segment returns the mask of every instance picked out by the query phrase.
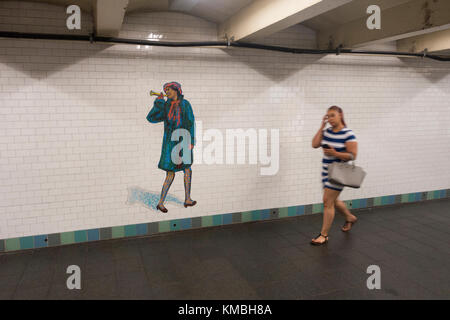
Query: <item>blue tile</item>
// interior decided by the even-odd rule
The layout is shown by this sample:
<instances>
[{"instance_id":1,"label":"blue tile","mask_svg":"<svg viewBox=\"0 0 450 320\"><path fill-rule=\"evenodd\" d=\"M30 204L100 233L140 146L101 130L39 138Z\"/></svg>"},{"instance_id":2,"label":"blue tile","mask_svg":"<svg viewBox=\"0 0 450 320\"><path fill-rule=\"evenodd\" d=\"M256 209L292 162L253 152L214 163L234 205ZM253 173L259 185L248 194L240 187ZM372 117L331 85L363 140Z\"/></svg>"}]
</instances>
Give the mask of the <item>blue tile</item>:
<instances>
[{"instance_id":1,"label":"blue tile","mask_svg":"<svg viewBox=\"0 0 450 320\"><path fill-rule=\"evenodd\" d=\"M47 237L47 235L39 235L34 237L34 247L37 248L47 247L48 245L48 241L46 241Z\"/></svg>"},{"instance_id":2,"label":"blue tile","mask_svg":"<svg viewBox=\"0 0 450 320\"><path fill-rule=\"evenodd\" d=\"M299 206L297 206L296 209L296 215L303 215L305 212L305 206L303 205Z\"/></svg>"},{"instance_id":3,"label":"blue tile","mask_svg":"<svg viewBox=\"0 0 450 320\"><path fill-rule=\"evenodd\" d=\"M142 223L144 224L137 224L136 227L136 231L137 235L146 235L148 231L148 224L146 223Z\"/></svg>"},{"instance_id":4,"label":"blue tile","mask_svg":"<svg viewBox=\"0 0 450 320\"><path fill-rule=\"evenodd\" d=\"M270 217L270 209L265 209L267 210L261 210L260 212L260 216L262 220L267 219L271 218Z\"/></svg>"},{"instance_id":5,"label":"blue tile","mask_svg":"<svg viewBox=\"0 0 450 320\"><path fill-rule=\"evenodd\" d=\"M184 218L186 219L182 219L179 221L181 229L191 229L192 227L192 222L191 218Z\"/></svg>"},{"instance_id":6,"label":"blue tile","mask_svg":"<svg viewBox=\"0 0 450 320\"><path fill-rule=\"evenodd\" d=\"M415 201L421 201L422 197L422 192L417 192L415 195Z\"/></svg>"},{"instance_id":7,"label":"blue tile","mask_svg":"<svg viewBox=\"0 0 450 320\"><path fill-rule=\"evenodd\" d=\"M359 202L359 206L360 208L364 208L367 207L367 199L365 198L361 199L358 200L360 200Z\"/></svg>"},{"instance_id":8,"label":"blue tile","mask_svg":"<svg viewBox=\"0 0 450 320\"><path fill-rule=\"evenodd\" d=\"M223 219L222 217L223 223L224 224L231 224L232 222L232 215L231 213L229 214L223 214Z\"/></svg>"},{"instance_id":9,"label":"blue tile","mask_svg":"<svg viewBox=\"0 0 450 320\"><path fill-rule=\"evenodd\" d=\"M99 229L89 229L91 230L87 230L87 234L89 242L90 241L95 241L100 240L99 231Z\"/></svg>"},{"instance_id":10,"label":"blue tile","mask_svg":"<svg viewBox=\"0 0 450 320\"><path fill-rule=\"evenodd\" d=\"M446 196L446 190L444 189L445 190L441 190L440 193L440 198L445 198Z\"/></svg>"},{"instance_id":11,"label":"blue tile","mask_svg":"<svg viewBox=\"0 0 450 320\"><path fill-rule=\"evenodd\" d=\"M394 204L395 202L395 195L392 195L388 196L388 204Z\"/></svg>"}]
</instances>

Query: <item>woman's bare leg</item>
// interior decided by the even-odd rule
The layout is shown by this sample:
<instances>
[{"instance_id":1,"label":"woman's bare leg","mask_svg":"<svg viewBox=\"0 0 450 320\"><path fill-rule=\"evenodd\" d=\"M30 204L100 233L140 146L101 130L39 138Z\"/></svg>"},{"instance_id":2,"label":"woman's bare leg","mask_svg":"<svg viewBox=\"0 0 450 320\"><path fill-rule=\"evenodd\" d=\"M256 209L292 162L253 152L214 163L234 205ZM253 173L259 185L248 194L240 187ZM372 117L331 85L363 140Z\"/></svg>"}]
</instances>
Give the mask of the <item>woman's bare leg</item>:
<instances>
[{"instance_id":1,"label":"woman's bare leg","mask_svg":"<svg viewBox=\"0 0 450 320\"><path fill-rule=\"evenodd\" d=\"M321 233L322 235L327 236L333 222L335 214L335 201L341 192L339 191L327 188L324 188L323 203L324 203L323 222ZM324 236L321 236L315 239L312 239L313 242L322 243L326 240Z\"/></svg>"},{"instance_id":2,"label":"woman's bare leg","mask_svg":"<svg viewBox=\"0 0 450 320\"><path fill-rule=\"evenodd\" d=\"M335 203L335 207L345 216L345 221L355 222L357 220L356 216L353 215L346 206L344 202L340 200L336 199ZM351 229L351 223L346 223L342 229L343 231L347 231Z\"/></svg>"}]
</instances>

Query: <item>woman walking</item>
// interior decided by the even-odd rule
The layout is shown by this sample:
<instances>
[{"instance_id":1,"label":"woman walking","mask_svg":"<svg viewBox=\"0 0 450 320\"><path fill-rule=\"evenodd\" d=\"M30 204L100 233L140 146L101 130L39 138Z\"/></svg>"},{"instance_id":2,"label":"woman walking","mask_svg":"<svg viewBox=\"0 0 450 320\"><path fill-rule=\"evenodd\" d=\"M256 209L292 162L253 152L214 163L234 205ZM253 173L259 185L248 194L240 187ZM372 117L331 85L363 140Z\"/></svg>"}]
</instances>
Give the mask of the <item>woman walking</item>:
<instances>
[{"instance_id":1,"label":"woman walking","mask_svg":"<svg viewBox=\"0 0 450 320\"><path fill-rule=\"evenodd\" d=\"M183 170L184 174L185 200L184 207L193 206L198 203L190 198L190 194L192 174L191 166L193 162L193 147L195 143L195 118L189 101L185 100L182 92L181 85L176 82L170 82L163 85L164 90L168 98L166 102L162 93L155 99L153 107L147 116L147 120L152 123L164 121L164 134L160 159L158 167L166 172L166 177L163 185L159 202L156 209L165 212L169 211L163 205L169 189L175 177L175 172ZM187 154L182 154L187 151Z\"/></svg>"},{"instance_id":2,"label":"woman walking","mask_svg":"<svg viewBox=\"0 0 450 320\"><path fill-rule=\"evenodd\" d=\"M311 244L316 245L322 245L328 241L328 234L332 224L335 214L335 208L339 210L345 217L345 222L342 231L346 232L350 230L357 219L347 208L344 202L337 199L344 186L332 183L328 179L328 165L334 162L343 162L356 159L357 153L357 142L353 131L346 126L342 109L337 106L332 106L328 108L327 113L323 118L321 126L312 141L312 148L318 148L322 146L324 153L322 164L323 204L324 202L323 223L320 234L316 238L312 239ZM327 122L332 126L324 130Z\"/></svg>"}]
</instances>

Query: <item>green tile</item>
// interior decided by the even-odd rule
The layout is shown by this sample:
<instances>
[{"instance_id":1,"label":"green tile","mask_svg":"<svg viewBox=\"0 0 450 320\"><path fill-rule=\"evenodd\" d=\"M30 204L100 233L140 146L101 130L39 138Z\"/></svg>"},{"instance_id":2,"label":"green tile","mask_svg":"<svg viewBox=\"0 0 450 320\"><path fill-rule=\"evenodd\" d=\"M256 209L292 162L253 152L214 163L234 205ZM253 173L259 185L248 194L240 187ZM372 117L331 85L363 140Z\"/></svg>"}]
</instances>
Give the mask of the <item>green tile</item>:
<instances>
[{"instance_id":1,"label":"green tile","mask_svg":"<svg viewBox=\"0 0 450 320\"><path fill-rule=\"evenodd\" d=\"M415 197L416 197L415 193L412 193L408 194L408 202L413 202L415 201Z\"/></svg>"},{"instance_id":2,"label":"green tile","mask_svg":"<svg viewBox=\"0 0 450 320\"><path fill-rule=\"evenodd\" d=\"M124 235L127 237L132 236L136 236L137 234L137 228L135 224L131 225L126 225L124 228Z\"/></svg>"},{"instance_id":3,"label":"green tile","mask_svg":"<svg viewBox=\"0 0 450 320\"><path fill-rule=\"evenodd\" d=\"M169 232L170 230L170 221L159 221L158 224L158 231L161 232Z\"/></svg>"},{"instance_id":4,"label":"green tile","mask_svg":"<svg viewBox=\"0 0 450 320\"><path fill-rule=\"evenodd\" d=\"M351 208L355 208L355 209L360 207L360 200L358 199L354 199L353 201L352 199L352 204Z\"/></svg>"},{"instance_id":5,"label":"green tile","mask_svg":"<svg viewBox=\"0 0 450 320\"><path fill-rule=\"evenodd\" d=\"M440 197L440 190L437 190L433 192L433 199L439 199Z\"/></svg>"},{"instance_id":6,"label":"green tile","mask_svg":"<svg viewBox=\"0 0 450 320\"><path fill-rule=\"evenodd\" d=\"M247 222L252 221L252 211L248 211L246 212L242 212L241 215L241 222Z\"/></svg>"},{"instance_id":7,"label":"green tile","mask_svg":"<svg viewBox=\"0 0 450 320\"><path fill-rule=\"evenodd\" d=\"M213 217L211 216L204 216L203 218L202 216L201 223L202 227L206 227L213 226Z\"/></svg>"},{"instance_id":8,"label":"green tile","mask_svg":"<svg viewBox=\"0 0 450 320\"><path fill-rule=\"evenodd\" d=\"M431 200L434 199L434 194L431 190L430 192L427 192L427 200Z\"/></svg>"},{"instance_id":9,"label":"green tile","mask_svg":"<svg viewBox=\"0 0 450 320\"><path fill-rule=\"evenodd\" d=\"M374 206L378 206L382 205L382 197L378 197L374 198Z\"/></svg>"},{"instance_id":10,"label":"green tile","mask_svg":"<svg viewBox=\"0 0 450 320\"><path fill-rule=\"evenodd\" d=\"M83 231L76 231L74 232L74 236L75 242L80 243L78 242L83 242L87 241L87 233L84 229Z\"/></svg>"},{"instance_id":11,"label":"green tile","mask_svg":"<svg viewBox=\"0 0 450 320\"><path fill-rule=\"evenodd\" d=\"M174 219L176 220L171 220L170 223L170 230L172 231L176 231L181 230L181 220L179 219Z\"/></svg>"},{"instance_id":12,"label":"green tile","mask_svg":"<svg viewBox=\"0 0 450 320\"><path fill-rule=\"evenodd\" d=\"M387 205L389 202L389 196L382 196L381 199L381 204L383 205Z\"/></svg>"},{"instance_id":13,"label":"green tile","mask_svg":"<svg viewBox=\"0 0 450 320\"><path fill-rule=\"evenodd\" d=\"M222 216L224 215L220 214L218 215L214 215L213 218L213 225L215 226L222 225L223 218Z\"/></svg>"},{"instance_id":14,"label":"green tile","mask_svg":"<svg viewBox=\"0 0 450 320\"><path fill-rule=\"evenodd\" d=\"M256 221L261 220L261 214L260 210L253 210L251 214L251 221Z\"/></svg>"},{"instance_id":15,"label":"green tile","mask_svg":"<svg viewBox=\"0 0 450 320\"><path fill-rule=\"evenodd\" d=\"M289 217L296 216L297 214L297 207L295 206L291 206L293 207L288 207L288 215Z\"/></svg>"},{"instance_id":16,"label":"green tile","mask_svg":"<svg viewBox=\"0 0 450 320\"><path fill-rule=\"evenodd\" d=\"M289 215L289 208L287 207L283 208L280 208L279 211L278 215L280 218L283 217L288 217ZM295 214L295 211L294 212Z\"/></svg>"},{"instance_id":17,"label":"green tile","mask_svg":"<svg viewBox=\"0 0 450 320\"><path fill-rule=\"evenodd\" d=\"M71 244L75 242L75 233L73 232L65 232L60 234L61 240L61 244Z\"/></svg>"},{"instance_id":18,"label":"green tile","mask_svg":"<svg viewBox=\"0 0 450 320\"><path fill-rule=\"evenodd\" d=\"M26 237L21 237L20 240L20 249L30 249L34 248L34 243L33 238L32 236L28 236Z\"/></svg>"},{"instance_id":19,"label":"green tile","mask_svg":"<svg viewBox=\"0 0 450 320\"><path fill-rule=\"evenodd\" d=\"M408 194L402 194L401 198L401 202L404 203L408 202Z\"/></svg>"},{"instance_id":20,"label":"green tile","mask_svg":"<svg viewBox=\"0 0 450 320\"><path fill-rule=\"evenodd\" d=\"M125 233L124 230L124 226L116 226L111 228L112 234L112 238L119 238L124 237Z\"/></svg>"},{"instance_id":21,"label":"green tile","mask_svg":"<svg viewBox=\"0 0 450 320\"><path fill-rule=\"evenodd\" d=\"M319 213L323 211L323 203L316 203L318 204L313 204L312 209L312 213Z\"/></svg>"},{"instance_id":22,"label":"green tile","mask_svg":"<svg viewBox=\"0 0 450 320\"><path fill-rule=\"evenodd\" d=\"M5 251L11 251L20 250L20 238L13 238L11 239L6 239L5 242Z\"/></svg>"}]
</instances>

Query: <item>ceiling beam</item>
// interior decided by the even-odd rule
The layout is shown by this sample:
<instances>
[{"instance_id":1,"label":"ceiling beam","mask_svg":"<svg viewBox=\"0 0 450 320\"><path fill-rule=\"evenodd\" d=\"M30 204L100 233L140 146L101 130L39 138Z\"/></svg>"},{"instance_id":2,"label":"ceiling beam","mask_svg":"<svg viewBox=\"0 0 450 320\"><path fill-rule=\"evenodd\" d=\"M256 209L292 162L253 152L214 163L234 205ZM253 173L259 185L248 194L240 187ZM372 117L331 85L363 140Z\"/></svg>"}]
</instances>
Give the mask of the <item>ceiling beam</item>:
<instances>
[{"instance_id":1,"label":"ceiling beam","mask_svg":"<svg viewBox=\"0 0 450 320\"><path fill-rule=\"evenodd\" d=\"M429 52L435 52L445 50L450 50L450 29L435 32L424 35L403 39L397 41L397 50L404 52L412 52L416 53L419 52L423 52L425 49Z\"/></svg>"},{"instance_id":2,"label":"ceiling beam","mask_svg":"<svg viewBox=\"0 0 450 320\"><path fill-rule=\"evenodd\" d=\"M218 35L219 39L232 38L233 36L235 41L244 40L255 37L267 36L309 19L347 3L353 0L305 0L301 1L297 0L256 0L223 23L218 26Z\"/></svg>"},{"instance_id":3,"label":"ceiling beam","mask_svg":"<svg viewBox=\"0 0 450 320\"><path fill-rule=\"evenodd\" d=\"M335 48L341 45L346 48L352 48L387 41L392 41L414 36L421 35L449 28L450 26L450 1L434 0L413 0L408 2L385 10L381 7L381 29L377 29L369 30L366 25L369 14L363 17L329 30L319 30L317 37L318 46L322 49ZM377 0L373 0L371 4L377 4Z\"/></svg>"},{"instance_id":4,"label":"ceiling beam","mask_svg":"<svg viewBox=\"0 0 450 320\"><path fill-rule=\"evenodd\" d=\"M189 12L190 11L198 4L200 0L169 0L169 8L170 10L181 11Z\"/></svg>"},{"instance_id":5,"label":"ceiling beam","mask_svg":"<svg viewBox=\"0 0 450 320\"><path fill-rule=\"evenodd\" d=\"M95 0L94 5L94 18L96 34L100 36L116 36L118 35L122 25L125 12L126 12L129 0Z\"/></svg>"}]
</instances>

